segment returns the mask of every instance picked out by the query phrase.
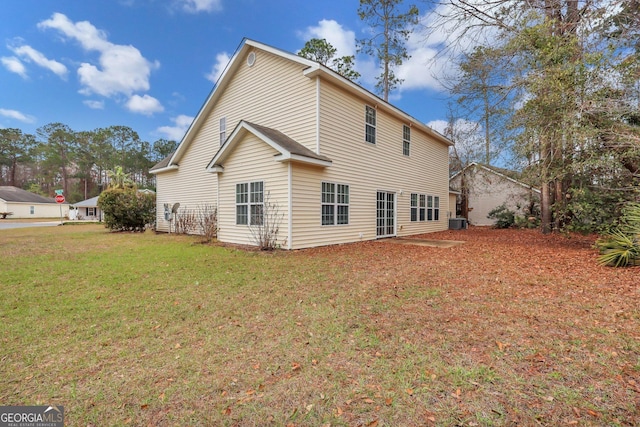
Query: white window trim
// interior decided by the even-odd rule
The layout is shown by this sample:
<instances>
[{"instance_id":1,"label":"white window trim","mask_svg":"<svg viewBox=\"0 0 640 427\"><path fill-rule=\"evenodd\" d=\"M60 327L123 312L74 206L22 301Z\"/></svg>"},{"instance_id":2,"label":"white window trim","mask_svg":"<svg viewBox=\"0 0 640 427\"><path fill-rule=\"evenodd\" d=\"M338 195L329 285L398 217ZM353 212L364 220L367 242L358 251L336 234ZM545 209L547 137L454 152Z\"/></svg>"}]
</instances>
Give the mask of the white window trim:
<instances>
[{"instance_id":1,"label":"white window trim","mask_svg":"<svg viewBox=\"0 0 640 427\"><path fill-rule=\"evenodd\" d=\"M222 146L226 139L226 117L221 117L219 121L219 128L220 142L220 146Z\"/></svg>"},{"instance_id":2,"label":"white window trim","mask_svg":"<svg viewBox=\"0 0 640 427\"><path fill-rule=\"evenodd\" d=\"M419 193L415 192L410 194L410 222L433 222L440 221L440 197L426 194L427 193ZM415 219L413 219L412 212L414 209L416 214ZM415 197L415 205L414 202L414 195Z\"/></svg>"},{"instance_id":3,"label":"white window trim","mask_svg":"<svg viewBox=\"0 0 640 427\"><path fill-rule=\"evenodd\" d=\"M403 125L403 129L402 140L403 140L402 147L403 155L409 157L411 152L411 127L407 125ZM407 130L408 134L407 133L408 138L405 138L405 130ZM405 144L407 147L406 154L405 152Z\"/></svg>"},{"instance_id":4,"label":"white window trim","mask_svg":"<svg viewBox=\"0 0 640 427\"><path fill-rule=\"evenodd\" d=\"M350 187L348 184L324 181L321 182L321 199L320 222L321 226L333 227L336 226L345 226L350 224L350 200L351 196ZM324 206L333 206L333 223L329 224L323 224L323 210ZM328 203L323 201L324 193L323 188L325 184L334 186L333 197L333 202ZM347 223L338 223L339 214L338 213L339 207L347 207ZM339 203L339 194L338 190L339 186L346 187L346 191L347 203Z\"/></svg>"},{"instance_id":5,"label":"white window trim","mask_svg":"<svg viewBox=\"0 0 640 427\"><path fill-rule=\"evenodd\" d=\"M372 145L376 145L377 135L377 110L373 107L365 104L365 142ZM370 126L373 130L372 135L373 141L368 141L367 138L369 134L368 130ZM369 123L368 119L370 109L373 113L373 123Z\"/></svg>"},{"instance_id":6,"label":"white window trim","mask_svg":"<svg viewBox=\"0 0 640 427\"><path fill-rule=\"evenodd\" d=\"M263 218L264 218L264 181L252 181L250 182L245 182L237 183L235 189L236 202L235 217L235 225L244 226L261 225L253 221L252 207L261 205ZM246 223L238 223L238 206L246 206ZM246 202L238 202L238 188L242 185L246 185L246 195ZM260 201L252 201L252 196L257 193L251 190L257 184L261 184L261 190L258 194L262 196Z\"/></svg>"}]
</instances>

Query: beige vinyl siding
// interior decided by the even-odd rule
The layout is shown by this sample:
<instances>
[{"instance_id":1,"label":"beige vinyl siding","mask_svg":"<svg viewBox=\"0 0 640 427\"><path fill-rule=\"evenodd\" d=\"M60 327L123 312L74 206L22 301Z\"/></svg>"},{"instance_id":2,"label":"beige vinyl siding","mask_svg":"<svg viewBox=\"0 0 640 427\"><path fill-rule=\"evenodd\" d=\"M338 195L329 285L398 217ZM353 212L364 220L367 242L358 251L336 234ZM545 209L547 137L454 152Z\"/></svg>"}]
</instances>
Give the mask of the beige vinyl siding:
<instances>
[{"instance_id":1,"label":"beige vinyl siding","mask_svg":"<svg viewBox=\"0 0 640 427\"><path fill-rule=\"evenodd\" d=\"M157 216L156 228L160 231L169 231L169 222L164 219L164 202L172 206L176 203L180 203L180 210L190 210L207 205L217 205L216 195L217 191L217 177L205 171L205 167L212 156L210 146L205 138L198 138L181 160L180 169L157 174L156 186L157 194L156 202Z\"/></svg>"},{"instance_id":2,"label":"beige vinyl siding","mask_svg":"<svg viewBox=\"0 0 640 427\"><path fill-rule=\"evenodd\" d=\"M62 216L67 218L69 210L69 204L65 203L61 204L53 203L40 203L18 202L0 202L0 212L12 212L13 214L7 217L16 219L23 218L39 218L60 219L60 208L62 205ZM31 215L31 207L34 206L34 213Z\"/></svg>"},{"instance_id":3,"label":"beige vinyl siding","mask_svg":"<svg viewBox=\"0 0 640 427\"><path fill-rule=\"evenodd\" d=\"M457 194L449 194L449 217L451 218L455 218L457 217L456 212Z\"/></svg>"},{"instance_id":4,"label":"beige vinyl siding","mask_svg":"<svg viewBox=\"0 0 640 427\"><path fill-rule=\"evenodd\" d=\"M323 168L300 164L293 164L292 175L292 210L293 214L292 231L293 236L292 249L296 249L333 244L347 243L360 240L359 232L366 230L366 225L353 216L352 206L356 203L362 203L362 189L358 190L356 197L358 201L354 203L354 188L350 179L343 177L337 182L326 172L333 167ZM321 225L321 194L322 182L330 182L349 185L350 200L349 207L349 224L343 225ZM375 238L375 228L374 235L368 238ZM375 209L375 199L372 207Z\"/></svg>"},{"instance_id":5,"label":"beige vinyl siding","mask_svg":"<svg viewBox=\"0 0 640 427\"><path fill-rule=\"evenodd\" d=\"M212 128L211 133L216 133L216 142L219 141L219 119L226 116L227 137L241 120L276 129L313 151L316 147L316 129L315 114L316 108L315 83L302 75L303 66L261 50L256 50L256 63L251 68L246 63L246 58L241 58L240 66L214 107L207 123Z\"/></svg>"},{"instance_id":6,"label":"beige vinyl siding","mask_svg":"<svg viewBox=\"0 0 640 427\"><path fill-rule=\"evenodd\" d=\"M225 117L227 138L241 119L276 129L311 149L316 150L316 95L315 82L302 75L303 66L261 50L256 50L256 63L250 68L246 63L246 57L240 59L240 65L237 72L233 75L214 105L208 107L201 125L195 132L193 139L182 157L177 160L179 171L169 171L157 174L157 228L161 231L168 231L168 222L164 220L164 203L181 203L181 206L194 207L200 203L216 204L217 182L218 177L204 170L220 147L220 118Z\"/></svg>"},{"instance_id":7,"label":"beige vinyl siding","mask_svg":"<svg viewBox=\"0 0 640 427\"><path fill-rule=\"evenodd\" d=\"M525 215L524 207L526 208L532 196L533 191L505 177L477 166L467 170L467 182L469 194L469 216L468 220L471 225L484 226L493 225L496 220L488 218L489 212L503 204L510 210L515 212L519 215ZM461 174L451 180L452 187L459 189L461 185Z\"/></svg>"},{"instance_id":8,"label":"beige vinyl siding","mask_svg":"<svg viewBox=\"0 0 640 427\"><path fill-rule=\"evenodd\" d=\"M365 143L365 105L372 105L363 99L355 98L327 82L322 80L320 102L320 137L322 154L332 159L333 165L314 174L297 167L294 170L293 204L294 210L294 247L322 245L359 240L362 232L362 239L376 239L376 194L378 190L396 193L396 228L398 236L445 230L448 226L447 213L449 209L448 186L448 146L435 141L415 127L411 127L411 156L403 156L402 133L404 123L381 108L377 108L376 127L376 144ZM350 224L346 226L320 226L320 187L322 180L350 185ZM410 222L410 196L412 192L438 196L440 200L440 221ZM307 217L299 218L298 212L313 209L314 198L318 219Z\"/></svg>"},{"instance_id":9,"label":"beige vinyl siding","mask_svg":"<svg viewBox=\"0 0 640 427\"><path fill-rule=\"evenodd\" d=\"M249 132L246 137L239 143L227 159L224 165L224 172L218 174L220 187L219 226L218 237L220 241L239 244L256 245L248 225L236 225L236 184L259 181L264 182L264 195L266 200L268 195L270 202L277 205L279 214L279 224L278 243L285 248L289 237L287 228L288 220L288 164L274 161L274 155L279 153Z\"/></svg>"}]
</instances>

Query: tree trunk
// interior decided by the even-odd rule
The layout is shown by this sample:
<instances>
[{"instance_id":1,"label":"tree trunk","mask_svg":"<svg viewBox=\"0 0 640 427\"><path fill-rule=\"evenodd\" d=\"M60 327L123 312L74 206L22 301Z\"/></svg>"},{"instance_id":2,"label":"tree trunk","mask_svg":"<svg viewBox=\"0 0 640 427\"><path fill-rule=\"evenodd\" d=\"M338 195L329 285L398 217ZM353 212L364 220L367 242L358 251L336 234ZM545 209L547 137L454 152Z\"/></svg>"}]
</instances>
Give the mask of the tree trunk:
<instances>
[{"instance_id":1,"label":"tree trunk","mask_svg":"<svg viewBox=\"0 0 640 427\"><path fill-rule=\"evenodd\" d=\"M466 177L467 172L463 170L461 177L461 216L468 220L469 220L469 194L468 181Z\"/></svg>"},{"instance_id":2,"label":"tree trunk","mask_svg":"<svg viewBox=\"0 0 640 427\"><path fill-rule=\"evenodd\" d=\"M12 163L10 171L10 185L16 187L17 187L16 182L17 158L16 160L15 156L12 160Z\"/></svg>"},{"instance_id":3,"label":"tree trunk","mask_svg":"<svg viewBox=\"0 0 640 427\"><path fill-rule=\"evenodd\" d=\"M554 206L556 209L556 214L554 217L554 230L561 230L564 224L563 218L560 212L564 212L565 201L563 187L563 181L560 179L556 179L554 185L555 183L554 194Z\"/></svg>"},{"instance_id":4,"label":"tree trunk","mask_svg":"<svg viewBox=\"0 0 640 427\"><path fill-rule=\"evenodd\" d=\"M540 202L541 206L541 230L543 234L549 234L552 230L552 223L551 200L550 183L546 182L543 182L541 188L541 198Z\"/></svg>"}]
</instances>

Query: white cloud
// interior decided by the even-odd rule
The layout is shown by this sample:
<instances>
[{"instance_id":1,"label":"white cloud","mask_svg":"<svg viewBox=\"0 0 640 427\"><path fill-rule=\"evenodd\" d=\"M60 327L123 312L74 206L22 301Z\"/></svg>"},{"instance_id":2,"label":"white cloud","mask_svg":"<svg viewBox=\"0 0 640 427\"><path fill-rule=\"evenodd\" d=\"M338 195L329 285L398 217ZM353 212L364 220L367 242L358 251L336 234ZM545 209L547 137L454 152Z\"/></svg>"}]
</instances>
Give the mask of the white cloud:
<instances>
[{"instance_id":1,"label":"white cloud","mask_svg":"<svg viewBox=\"0 0 640 427\"><path fill-rule=\"evenodd\" d=\"M75 23L71 22L63 13L54 13L50 19L41 22L37 24L38 28L45 29L51 29L58 30L69 38L75 39L81 44L84 49L102 51L107 50L112 44L108 42L106 33L98 29L87 21L82 21Z\"/></svg>"},{"instance_id":2,"label":"white cloud","mask_svg":"<svg viewBox=\"0 0 640 427\"><path fill-rule=\"evenodd\" d=\"M11 72L15 73L26 79L27 75L26 69L23 63L17 58L12 56L13 57L4 57L0 58L0 60L6 69Z\"/></svg>"},{"instance_id":3,"label":"white cloud","mask_svg":"<svg viewBox=\"0 0 640 427\"><path fill-rule=\"evenodd\" d=\"M371 57L364 55L357 55L356 50L356 36L354 32L345 28L340 24L334 20L327 20L325 19L318 22L318 26L310 26L305 30L298 33L298 37L305 42L313 38L324 39L336 49L336 57L349 56L356 56L354 64L354 69L361 74L359 81L363 84L372 87L376 84L375 78L379 73L376 63Z\"/></svg>"},{"instance_id":4,"label":"white cloud","mask_svg":"<svg viewBox=\"0 0 640 427\"><path fill-rule=\"evenodd\" d=\"M462 118L458 118L453 123L452 129L450 122L445 120L436 120L428 122L427 125L436 131L452 139L457 144L455 145L468 151L471 146L484 147L484 140L483 129L480 123L478 122Z\"/></svg>"},{"instance_id":5,"label":"white cloud","mask_svg":"<svg viewBox=\"0 0 640 427\"><path fill-rule=\"evenodd\" d=\"M418 33L412 33L406 45L410 58L403 63L395 72L397 77L403 80L399 91L418 89L430 89L440 91L444 90L443 82L456 72L450 68L449 58L445 57L438 57L439 52L437 47L426 43L423 37Z\"/></svg>"},{"instance_id":6,"label":"white cloud","mask_svg":"<svg viewBox=\"0 0 640 427\"><path fill-rule=\"evenodd\" d=\"M204 76L213 83L216 83L231 59L227 52L223 52L216 55L216 62L212 67L212 71Z\"/></svg>"},{"instance_id":7,"label":"white cloud","mask_svg":"<svg viewBox=\"0 0 640 427\"><path fill-rule=\"evenodd\" d=\"M210 12L218 11L222 10L222 0L177 0L176 3L179 6L185 11L189 13Z\"/></svg>"},{"instance_id":8,"label":"white cloud","mask_svg":"<svg viewBox=\"0 0 640 427\"><path fill-rule=\"evenodd\" d=\"M432 129L444 135L445 131L449 124L446 120L435 120L427 123L427 127L428 126Z\"/></svg>"},{"instance_id":9,"label":"white cloud","mask_svg":"<svg viewBox=\"0 0 640 427\"><path fill-rule=\"evenodd\" d=\"M31 116L27 115L24 114L16 110L12 110L4 109L0 108L0 115L20 121L26 123L33 123L35 122L35 118Z\"/></svg>"},{"instance_id":10,"label":"white cloud","mask_svg":"<svg viewBox=\"0 0 640 427\"><path fill-rule=\"evenodd\" d=\"M104 109L104 101L92 100L86 100L82 102L84 104L90 108L93 109Z\"/></svg>"},{"instance_id":11,"label":"white cloud","mask_svg":"<svg viewBox=\"0 0 640 427\"><path fill-rule=\"evenodd\" d=\"M163 126L158 128L157 131L159 133L166 136L169 140L181 141L186 132L193 121L194 118L189 116L183 115L179 115L179 116L172 118L171 121L174 122L174 126Z\"/></svg>"},{"instance_id":12,"label":"white cloud","mask_svg":"<svg viewBox=\"0 0 640 427\"><path fill-rule=\"evenodd\" d=\"M354 32L346 29L340 24L334 20L329 20L323 19L315 26L308 27L305 31L301 32L299 35L305 42L313 38L322 39L326 39L336 50L336 56L338 57L355 55L356 51L356 40Z\"/></svg>"},{"instance_id":13,"label":"white cloud","mask_svg":"<svg viewBox=\"0 0 640 427\"><path fill-rule=\"evenodd\" d=\"M121 94L129 96L136 91L145 91L150 89L149 79L151 71L159 67L159 61L152 62L143 57L138 49L130 45L119 45L109 42L105 33L95 27L88 21L73 23L64 14L54 13L52 18L39 23L38 27L46 29L55 29L67 37L78 41L85 50L100 52L99 68L93 64L83 63L77 71L80 81L84 86L80 92L86 95L95 94L106 96Z\"/></svg>"},{"instance_id":14,"label":"white cloud","mask_svg":"<svg viewBox=\"0 0 640 427\"><path fill-rule=\"evenodd\" d=\"M60 77L66 79L68 71L65 65L59 62L47 58L40 52L27 45L24 45L16 47L9 47L16 55L20 56L23 60L30 61L38 65L51 71Z\"/></svg>"},{"instance_id":15,"label":"white cloud","mask_svg":"<svg viewBox=\"0 0 640 427\"><path fill-rule=\"evenodd\" d=\"M424 29L412 33L406 47L411 58L400 67L397 73L399 77L405 79L401 89L427 88L441 91L445 89L443 83L459 75L459 69L456 63L456 59L461 53L468 52L476 46L483 44L493 44L497 36L497 30L480 25L480 21L472 16L463 14L450 2L441 1L434 9L421 16L419 27ZM490 15L495 12L496 5L488 3L484 0L469 0L469 7L486 12ZM460 19L467 19L462 26Z\"/></svg>"},{"instance_id":16,"label":"white cloud","mask_svg":"<svg viewBox=\"0 0 640 427\"><path fill-rule=\"evenodd\" d=\"M155 98L145 94L144 96L134 95L127 101L126 106L129 111L149 116L156 112L160 112L164 111L164 108L159 101Z\"/></svg>"}]
</instances>

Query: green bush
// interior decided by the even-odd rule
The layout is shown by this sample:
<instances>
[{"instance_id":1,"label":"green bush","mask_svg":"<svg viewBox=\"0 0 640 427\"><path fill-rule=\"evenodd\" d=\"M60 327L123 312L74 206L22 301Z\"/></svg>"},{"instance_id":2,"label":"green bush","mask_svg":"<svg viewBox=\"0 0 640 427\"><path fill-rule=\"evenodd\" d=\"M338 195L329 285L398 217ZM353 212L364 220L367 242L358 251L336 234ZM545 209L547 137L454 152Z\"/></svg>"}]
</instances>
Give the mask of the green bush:
<instances>
[{"instance_id":1,"label":"green bush","mask_svg":"<svg viewBox=\"0 0 640 427\"><path fill-rule=\"evenodd\" d=\"M514 226L515 222L515 212L508 209L506 205L503 204L491 210L487 216L490 219L495 219L496 221L494 227L499 229L510 228Z\"/></svg>"},{"instance_id":2,"label":"green bush","mask_svg":"<svg viewBox=\"0 0 640 427\"><path fill-rule=\"evenodd\" d=\"M618 226L605 235L596 242L596 246L600 251L599 263L616 267L622 267L634 265L640 265L640 203L635 203L631 202L626 204L622 210L622 215Z\"/></svg>"},{"instance_id":3,"label":"green bush","mask_svg":"<svg viewBox=\"0 0 640 427\"><path fill-rule=\"evenodd\" d=\"M526 216L516 215L515 220L514 226L518 228L533 229L540 227L540 218L535 216Z\"/></svg>"},{"instance_id":4,"label":"green bush","mask_svg":"<svg viewBox=\"0 0 640 427\"><path fill-rule=\"evenodd\" d=\"M143 232L148 224L152 224L155 220L156 210L155 206L156 202L156 196L152 193L142 193L131 187L125 188L111 188L103 192L100 196L98 201L98 205L104 214L105 227L115 231L132 231Z\"/></svg>"}]
</instances>

